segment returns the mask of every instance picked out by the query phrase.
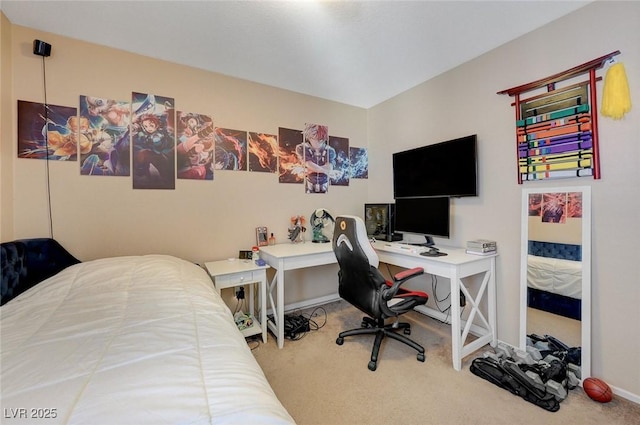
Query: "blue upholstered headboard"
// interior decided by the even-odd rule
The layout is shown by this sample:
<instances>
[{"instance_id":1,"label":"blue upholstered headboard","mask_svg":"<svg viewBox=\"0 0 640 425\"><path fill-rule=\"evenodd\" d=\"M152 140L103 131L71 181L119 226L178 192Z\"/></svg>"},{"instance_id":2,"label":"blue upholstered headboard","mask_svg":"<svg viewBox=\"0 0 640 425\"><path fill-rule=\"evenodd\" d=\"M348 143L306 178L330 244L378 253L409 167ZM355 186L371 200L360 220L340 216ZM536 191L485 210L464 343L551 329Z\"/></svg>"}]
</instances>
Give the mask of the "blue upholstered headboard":
<instances>
[{"instance_id":1,"label":"blue upholstered headboard","mask_svg":"<svg viewBox=\"0 0 640 425\"><path fill-rule=\"evenodd\" d=\"M582 254L581 245L560 243L548 242L529 240L528 243L528 254L542 257L555 258L576 261L582 261Z\"/></svg>"},{"instance_id":2,"label":"blue upholstered headboard","mask_svg":"<svg viewBox=\"0 0 640 425\"><path fill-rule=\"evenodd\" d=\"M24 239L0 244L1 272L0 305L4 304L23 292L64 269L80 261L63 248L56 240L48 238L36 238L32 239Z\"/></svg>"}]
</instances>

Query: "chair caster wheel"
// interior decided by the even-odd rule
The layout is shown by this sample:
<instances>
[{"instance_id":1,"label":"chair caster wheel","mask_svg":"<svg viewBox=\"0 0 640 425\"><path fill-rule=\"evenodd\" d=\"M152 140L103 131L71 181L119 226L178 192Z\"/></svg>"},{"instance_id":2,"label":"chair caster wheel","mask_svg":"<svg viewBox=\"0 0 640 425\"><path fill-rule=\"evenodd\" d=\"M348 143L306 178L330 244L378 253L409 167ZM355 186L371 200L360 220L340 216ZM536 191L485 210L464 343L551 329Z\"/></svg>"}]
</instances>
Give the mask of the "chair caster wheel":
<instances>
[{"instance_id":1,"label":"chair caster wheel","mask_svg":"<svg viewBox=\"0 0 640 425\"><path fill-rule=\"evenodd\" d=\"M364 328L369 328L370 326L368 322L364 321L361 322L361 327Z\"/></svg>"},{"instance_id":2,"label":"chair caster wheel","mask_svg":"<svg viewBox=\"0 0 640 425\"><path fill-rule=\"evenodd\" d=\"M421 362L425 362L425 354L423 353L418 353L417 356L417 360Z\"/></svg>"},{"instance_id":3,"label":"chair caster wheel","mask_svg":"<svg viewBox=\"0 0 640 425\"><path fill-rule=\"evenodd\" d=\"M339 337L336 340L336 344L339 345L343 345L344 339L345 338Z\"/></svg>"},{"instance_id":4,"label":"chair caster wheel","mask_svg":"<svg viewBox=\"0 0 640 425\"><path fill-rule=\"evenodd\" d=\"M411 329L409 328L405 328L403 331L404 334L406 335L410 335L411 333Z\"/></svg>"},{"instance_id":5,"label":"chair caster wheel","mask_svg":"<svg viewBox=\"0 0 640 425\"><path fill-rule=\"evenodd\" d=\"M370 361L368 365L368 369L371 371L375 371L377 367L377 362L371 361Z\"/></svg>"}]
</instances>

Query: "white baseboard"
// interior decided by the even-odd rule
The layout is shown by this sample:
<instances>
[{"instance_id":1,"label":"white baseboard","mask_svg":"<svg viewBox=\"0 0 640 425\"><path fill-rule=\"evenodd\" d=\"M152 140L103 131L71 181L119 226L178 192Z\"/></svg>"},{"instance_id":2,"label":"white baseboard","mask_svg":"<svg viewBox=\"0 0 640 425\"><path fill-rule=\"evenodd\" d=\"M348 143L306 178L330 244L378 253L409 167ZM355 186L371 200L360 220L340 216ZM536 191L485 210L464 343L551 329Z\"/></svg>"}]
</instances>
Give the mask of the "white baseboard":
<instances>
[{"instance_id":1,"label":"white baseboard","mask_svg":"<svg viewBox=\"0 0 640 425\"><path fill-rule=\"evenodd\" d=\"M285 312L289 312L294 310L310 308L313 307L330 303L341 299L338 293L335 293L324 296L302 301L295 303L289 304L285 304Z\"/></svg>"},{"instance_id":2,"label":"white baseboard","mask_svg":"<svg viewBox=\"0 0 640 425\"><path fill-rule=\"evenodd\" d=\"M297 310L309 308L327 304L341 299L338 293L334 293L320 297L289 304L285 304L284 309L285 313ZM268 308L267 313L269 315L273 314L273 310Z\"/></svg>"},{"instance_id":3,"label":"white baseboard","mask_svg":"<svg viewBox=\"0 0 640 425\"><path fill-rule=\"evenodd\" d=\"M632 393L630 392L617 387L611 386L614 396L618 396L622 398L626 399L637 404L640 404L640 396Z\"/></svg>"}]
</instances>

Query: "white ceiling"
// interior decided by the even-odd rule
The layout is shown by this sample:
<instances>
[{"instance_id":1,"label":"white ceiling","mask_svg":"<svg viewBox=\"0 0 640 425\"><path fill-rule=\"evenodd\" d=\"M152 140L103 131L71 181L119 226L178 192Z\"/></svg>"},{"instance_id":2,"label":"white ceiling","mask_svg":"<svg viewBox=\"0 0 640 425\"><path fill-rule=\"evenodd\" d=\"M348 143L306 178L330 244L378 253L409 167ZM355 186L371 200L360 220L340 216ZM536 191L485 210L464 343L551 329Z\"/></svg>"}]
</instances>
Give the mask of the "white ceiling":
<instances>
[{"instance_id":1,"label":"white ceiling","mask_svg":"<svg viewBox=\"0 0 640 425\"><path fill-rule=\"evenodd\" d=\"M583 6L591 1L234 1L30 1L1 0L0 6L7 18L15 24L244 79L364 108L373 106ZM52 60L57 48L52 45Z\"/></svg>"}]
</instances>

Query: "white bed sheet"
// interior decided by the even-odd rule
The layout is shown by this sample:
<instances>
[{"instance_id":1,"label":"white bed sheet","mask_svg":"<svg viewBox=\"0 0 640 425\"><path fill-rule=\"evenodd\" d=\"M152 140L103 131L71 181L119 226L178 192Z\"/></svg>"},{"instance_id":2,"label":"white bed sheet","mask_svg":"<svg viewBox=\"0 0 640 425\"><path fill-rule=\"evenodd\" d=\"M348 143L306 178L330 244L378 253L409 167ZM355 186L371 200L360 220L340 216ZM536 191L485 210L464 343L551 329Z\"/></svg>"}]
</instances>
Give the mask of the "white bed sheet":
<instances>
[{"instance_id":1,"label":"white bed sheet","mask_svg":"<svg viewBox=\"0 0 640 425\"><path fill-rule=\"evenodd\" d=\"M527 282L529 287L577 299L581 299L582 282L582 266L581 262L576 261L528 255Z\"/></svg>"},{"instance_id":2,"label":"white bed sheet","mask_svg":"<svg viewBox=\"0 0 640 425\"><path fill-rule=\"evenodd\" d=\"M152 255L103 259L78 264L43 282L1 307L1 386L3 423L26 423L25 418L35 422L34 415L48 415L56 418L37 419L38 424L278 424L293 423L293 420L276 397L244 339L237 330L230 311L213 288L210 278L200 267L175 257Z\"/></svg>"}]
</instances>

